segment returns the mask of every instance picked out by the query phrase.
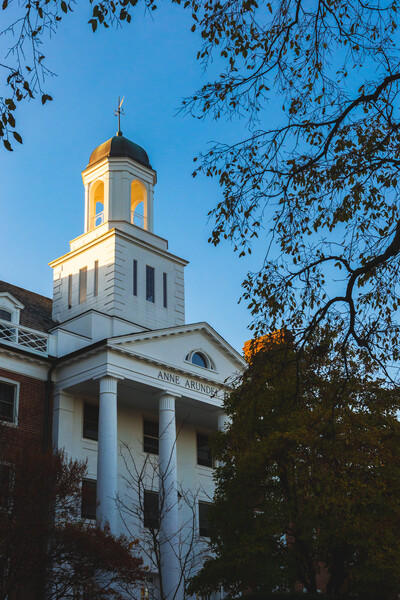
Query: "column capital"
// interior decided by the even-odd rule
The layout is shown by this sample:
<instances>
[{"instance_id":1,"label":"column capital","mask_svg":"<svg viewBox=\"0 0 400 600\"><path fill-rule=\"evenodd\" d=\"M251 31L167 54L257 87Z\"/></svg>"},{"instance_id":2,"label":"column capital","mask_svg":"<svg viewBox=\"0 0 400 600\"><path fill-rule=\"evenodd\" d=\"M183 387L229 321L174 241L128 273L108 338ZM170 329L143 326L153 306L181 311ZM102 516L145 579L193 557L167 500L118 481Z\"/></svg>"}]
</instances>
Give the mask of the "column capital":
<instances>
[{"instance_id":1,"label":"column capital","mask_svg":"<svg viewBox=\"0 0 400 600\"><path fill-rule=\"evenodd\" d=\"M165 391L159 394L159 410L170 410L175 411L175 402L176 396L170 393L170 392Z\"/></svg>"},{"instance_id":2,"label":"column capital","mask_svg":"<svg viewBox=\"0 0 400 600\"><path fill-rule=\"evenodd\" d=\"M100 378L99 377L100 385L100 393L117 393L118 378L115 377L110 375L106 375Z\"/></svg>"}]
</instances>

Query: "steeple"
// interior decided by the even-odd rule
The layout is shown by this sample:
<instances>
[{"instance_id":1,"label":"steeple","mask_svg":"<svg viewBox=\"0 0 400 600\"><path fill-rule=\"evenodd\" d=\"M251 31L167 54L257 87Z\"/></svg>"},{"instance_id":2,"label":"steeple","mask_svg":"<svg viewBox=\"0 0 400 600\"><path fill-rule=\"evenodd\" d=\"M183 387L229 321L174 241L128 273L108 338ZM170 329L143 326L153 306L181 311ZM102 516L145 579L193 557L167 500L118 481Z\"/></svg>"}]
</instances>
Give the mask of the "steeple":
<instances>
[{"instance_id":1,"label":"steeple","mask_svg":"<svg viewBox=\"0 0 400 600\"><path fill-rule=\"evenodd\" d=\"M53 319L85 332L95 339L103 330L96 325L101 318L109 328L109 333L144 329L154 329L184 324L184 282L183 269L188 262L168 252L168 241L153 233L153 189L156 182L156 174L144 149L123 136L120 130L117 135L95 148L90 156L88 165L82 174L85 191L85 222L84 233L70 242L70 252L49 264L54 268Z\"/></svg>"},{"instance_id":2,"label":"steeple","mask_svg":"<svg viewBox=\"0 0 400 600\"><path fill-rule=\"evenodd\" d=\"M142 147L124 137L119 129L117 135L98 146L91 153L88 166L82 173L83 182L85 187L85 233L109 221L124 221L153 233L153 189L157 179L156 173L151 166L147 153Z\"/></svg>"}]
</instances>

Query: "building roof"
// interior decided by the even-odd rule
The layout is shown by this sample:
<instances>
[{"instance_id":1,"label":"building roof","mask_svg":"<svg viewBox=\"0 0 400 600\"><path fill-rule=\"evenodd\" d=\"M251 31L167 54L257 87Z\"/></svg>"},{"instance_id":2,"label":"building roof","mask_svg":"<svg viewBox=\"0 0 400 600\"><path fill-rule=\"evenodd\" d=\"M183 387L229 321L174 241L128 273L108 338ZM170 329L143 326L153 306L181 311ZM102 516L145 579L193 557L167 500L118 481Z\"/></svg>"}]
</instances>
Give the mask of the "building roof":
<instances>
[{"instance_id":1,"label":"building roof","mask_svg":"<svg viewBox=\"0 0 400 600\"><path fill-rule=\"evenodd\" d=\"M0 292L8 292L25 306L20 312L20 324L27 327L41 331L46 332L56 325L52 318L52 299L46 297L3 281L0 281Z\"/></svg>"},{"instance_id":2,"label":"building roof","mask_svg":"<svg viewBox=\"0 0 400 600\"><path fill-rule=\"evenodd\" d=\"M120 134L111 138L94 149L90 157L88 166L89 166L107 157L129 158L148 168L152 168L146 151L142 147L123 136L118 132Z\"/></svg>"}]
</instances>

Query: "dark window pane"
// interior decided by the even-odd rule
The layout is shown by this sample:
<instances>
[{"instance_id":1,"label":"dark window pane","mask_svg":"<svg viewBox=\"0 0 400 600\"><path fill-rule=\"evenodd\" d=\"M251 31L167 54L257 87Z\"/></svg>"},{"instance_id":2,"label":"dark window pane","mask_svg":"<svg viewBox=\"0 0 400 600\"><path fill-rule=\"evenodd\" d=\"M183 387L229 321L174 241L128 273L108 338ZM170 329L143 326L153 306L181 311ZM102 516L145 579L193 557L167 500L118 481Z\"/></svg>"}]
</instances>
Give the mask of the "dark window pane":
<instances>
[{"instance_id":1,"label":"dark window pane","mask_svg":"<svg viewBox=\"0 0 400 600\"><path fill-rule=\"evenodd\" d=\"M145 419L143 428L144 432L143 441L143 448L144 452L146 452L158 455L159 453L159 432L158 430L159 426L157 422L150 421Z\"/></svg>"},{"instance_id":2,"label":"dark window pane","mask_svg":"<svg viewBox=\"0 0 400 600\"><path fill-rule=\"evenodd\" d=\"M0 319L2 319L11 322L12 315L9 311L2 309L0 309Z\"/></svg>"},{"instance_id":3,"label":"dark window pane","mask_svg":"<svg viewBox=\"0 0 400 600\"><path fill-rule=\"evenodd\" d=\"M154 303L155 301L155 271L153 267L147 266L146 267L146 300L147 300Z\"/></svg>"},{"instance_id":4,"label":"dark window pane","mask_svg":"<svg viewBox=\"0 0 400 600\"><path fill-rule=\"evenodd\" d=\"M166 308L167 308L167 273L163 273L163 307Z\"/></svg>"},{"instance_id":5,"label":"dark window pane","mask_svg":"<svg viewBox=\"0 0 400 600\"><path fill-rule=\"evenodd\" d=\"M94 405L84 403L84 408L83 431L83 437L94 440L98 440L98 431L99 411L99 407Z\"/></svg>"},{"instance_id":6,"label":"dark window pane","mask_svg":"<svg viewBox=\"0 0 400 600\"><path fill-rule=\"evenodd\" d=\"M199 535L205 537L210 537L211 530L209 520L209 513L210 503L204 502L199 502Z\"/></svg>"},{"instance_id":7,"label":"dark window pane","mask_svg":"<svg viewBox=\"0 0 400 600\"><path fill-rule=\"evenodd\" d=\"M137 296L137 260L133 260L133 295Z\"/></svg>"},{"instance_id":8,"label":"dark window pane","mask_svg":"<svg viewBox=\"0 0 400 600\"><path fill-rule=\"evenodd\" d=\"M148 491L144 491L144 522L143 520L144 527L151 529L159 529L160 524L159 511L159 501L157 492Z\"/></svg>"},{"instance_id":9,"label":"dark window pane","mask_svg":"<svg viewBox=\"0 0 400 600\"><path fill-rule=\"evenodd\" d=\"M159 434L159 426L158 422L152 421L145 419L144 420L144 434L158 438Z\"/></svg>"},{"instance_id":10,"label":"dark window pane","mask_svg":"<svg viewBox=\"0 0 400 600\"><path fill-rule=\"evenodd\" d=\"M206 368L208 367L207 361L203 355L201 353L195 352L192 356L192 363L198 366L200 366Z\"/></svg>"},{"instance_id":11,"label":"dark window pane","mask_svg":"<svg viewBox=\"0 0 400 600\"><path fill-rule=\"evenodd\" d=\"M12 478L12 470L10 465L4 464L0 464L0 508L7 509L11 507Z\"/></svg>"},{"instance_id":12,"label":"dark window pane","mask_svg":"<svg viewBox=\"0 0 400 600\"><path fill-rule=\"evenodd\" d=\"M15 416L15 396L16 386L4 382L0 382L0 420L10 422L14 422Z\"/></svg>"},{"instance_id":13,"label":"dark window pane","mask_svg":"<svg viewBox=\"0 0 400 600\"><path fill-rule=\"evenodd\" d=\"M202 434L197 433L197 464L199 465L211 467L213 466L213 462L210 449L209 442L209 436Z\"/></svg>"},{"instance_id":14,"label":"dark window pane","mask_svg":"<svg viewBox=\"0 0 400 600\"><path fill-rule=\"evenodd\" d=\"M96 506L97 482L94 480L83 479L82 484L81 512L81 518L95 520L96 518Z\"/></svg>"}]
</instances>

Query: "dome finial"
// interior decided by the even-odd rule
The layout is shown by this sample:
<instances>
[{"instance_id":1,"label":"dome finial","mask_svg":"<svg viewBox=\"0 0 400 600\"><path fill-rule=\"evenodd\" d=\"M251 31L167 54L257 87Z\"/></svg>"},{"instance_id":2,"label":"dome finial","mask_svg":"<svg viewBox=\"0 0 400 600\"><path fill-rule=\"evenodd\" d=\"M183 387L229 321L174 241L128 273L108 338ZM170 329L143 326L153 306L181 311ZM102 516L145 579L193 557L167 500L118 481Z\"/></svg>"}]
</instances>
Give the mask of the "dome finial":
<instances>
[{"instance_id":1,"label":"dome finial","mask_svg":"<svg viewBox=\"0 0 400 600\"><path fill-rule=\"evenodd\" d=\"M124 100L124 96L120 102L120 97L118 97L118 107L116 111L115 112L115 116L118 116L118 130L116 134L118 136L122 136L122 134L120 122L120 116L125 114L122 108L122 104Z\"/></svg>"}]
</instances>

